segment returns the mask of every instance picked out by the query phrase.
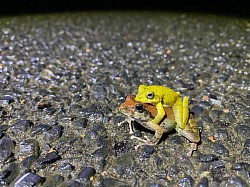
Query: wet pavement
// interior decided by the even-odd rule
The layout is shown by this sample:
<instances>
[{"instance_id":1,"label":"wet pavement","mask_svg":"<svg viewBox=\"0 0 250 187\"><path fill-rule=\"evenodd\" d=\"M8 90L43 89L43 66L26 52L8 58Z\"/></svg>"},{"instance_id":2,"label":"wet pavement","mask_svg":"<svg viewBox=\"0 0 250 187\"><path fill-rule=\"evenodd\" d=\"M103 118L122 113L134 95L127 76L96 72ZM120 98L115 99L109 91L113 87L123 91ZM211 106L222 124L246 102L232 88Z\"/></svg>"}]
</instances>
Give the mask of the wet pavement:
<instances>
[{"instance_id":1,"label":"wet pavement","mask_svg":"<svg viewBox=\"0 0 250 187\"><path fill-rule=\"evenodd\" d=\"M250 111L249 107L250 99L250 52L249 48L250 34L250 21L243 18L217 16L201 14L150 12L80 12L71 13L13 16L0 18L0 172L0 186L103 186L179 186L183 187L194 186L235 186L244 187L250 185ZM130 139L128 124L117 125L125 118L117 109L120 103L124 101L127 94L136 94L139 84L154 85L163 85L180 92L181 96L188 96L190 101L190 109L196 120L201 133L201 142L191 158L186 155L189 143L185 138L178 136L176 132L167 133L157 146L143 146L135 150L138 141ZM153 133L141 128L139 124L134 124L137 128L135 135L152 137Z\"/></svg>"}]
</instances>

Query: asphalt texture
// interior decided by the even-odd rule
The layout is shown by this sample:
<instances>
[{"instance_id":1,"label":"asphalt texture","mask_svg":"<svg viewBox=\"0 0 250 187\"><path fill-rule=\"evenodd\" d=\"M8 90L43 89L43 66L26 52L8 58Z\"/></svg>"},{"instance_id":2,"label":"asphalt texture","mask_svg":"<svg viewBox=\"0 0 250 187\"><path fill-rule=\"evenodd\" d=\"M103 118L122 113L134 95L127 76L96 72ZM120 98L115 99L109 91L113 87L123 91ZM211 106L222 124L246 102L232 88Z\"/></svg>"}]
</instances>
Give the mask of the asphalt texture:
<instances>
[{"instance_id":1,"label":"asphalt texture","mask_svg":"<svg viewBox=\"0 0 250 187\"><path fill-rule=\"evenodd\" d=\"M230 186L245 187L250 186L250 92L250 21L243 18L198 14L157 12L81 12L70 13L12 16L0 18L0 167L0 186L74 186L103 186L124 186L178 186L183 187L196 186L201 187ZM127 123L117 126L125 117L117 110L120 103L124 101L127 94L136 94L139 84L166 86L180 92L181 96L188 96L190 101L190 109L196 120L201 133L201 142L191 158L186 155L190 143L175 132L167 133L157 146L143 146L135 150L138 140L131 140ZM137 128L135 135L152 137L153 133L141 128L139 124L134 124Z\"/></svg>"}]
</instances>

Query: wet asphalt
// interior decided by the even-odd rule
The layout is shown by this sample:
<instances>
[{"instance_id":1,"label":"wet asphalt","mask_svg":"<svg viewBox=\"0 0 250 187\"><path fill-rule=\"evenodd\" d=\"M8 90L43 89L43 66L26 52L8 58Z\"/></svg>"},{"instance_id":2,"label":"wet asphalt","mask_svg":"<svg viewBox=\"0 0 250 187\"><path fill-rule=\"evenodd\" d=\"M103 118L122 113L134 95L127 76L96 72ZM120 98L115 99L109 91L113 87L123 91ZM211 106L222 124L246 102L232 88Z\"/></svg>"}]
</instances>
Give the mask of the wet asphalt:
<instances>
[{"instance_id":1,"label":"wet asphalt","mask_svg":"<svg viewBox=\"0 0 250 187\"><path fill-rule=\"evenodd\" d=\"M201 187L230 186L249 187L250 169L250 70L250 23L248 19L242 18L200 14L156 12L90 12L12 16L0 18L0 186L76 186L117 186L147 186L176 186L185 187L194 186ZM167 133L157 146L143 146L137 150L133 149L139 142L131 139L127 123L117 126L125 118L117 109L120 103L124 101L127 94L136 94L139 84L166 86L180 92L181 96L188 96L190 101L189 105L201 132L201 142L191 158L186 155L189 143L185 138L178 136L176 132ZM139 124L134 124L137 128L135 135L152 137L153 133L141 128Z\"/></svg>"}]
</instances>

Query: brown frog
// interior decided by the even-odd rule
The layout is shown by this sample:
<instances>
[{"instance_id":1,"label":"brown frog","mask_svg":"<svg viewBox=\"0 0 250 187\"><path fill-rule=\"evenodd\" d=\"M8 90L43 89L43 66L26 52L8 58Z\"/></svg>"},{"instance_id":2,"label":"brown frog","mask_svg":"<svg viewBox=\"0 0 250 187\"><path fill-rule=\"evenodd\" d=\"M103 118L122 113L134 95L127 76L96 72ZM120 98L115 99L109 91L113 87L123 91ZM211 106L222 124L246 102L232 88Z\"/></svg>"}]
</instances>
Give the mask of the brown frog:
<instances>
[{"instance_id":1,"label":"brown frog","mask_svg":"<svg viewBox=\"0 0 250 187\"><path fill-rule=\"evenodd\" d=\"M188 139L191 143L191 150L186 155L191 156L193 151L197 149L197 144L200 140L200 134L195 120L192 114L189 115L188 121L184 129L179 128L177 124L175 119L174 114L172 107L164 106L165 115L158 125L152 122L152 120L157 114L157 109L155 105L144 103L139 102L135 100L135 95L127 95L125 102L121 103L120 108L119 106L119 111L126 115L126 120L129 124L130 128L130 133L133 133L131 122L136 121L146 128L151 130L155 132L154 138L150 139L146 138L146 139L133 136L130 138L137 139L142 142L135 148L137 148L142 145L156 145L160 140L164 132L169 132L174 129L178 132L179 135L183 136Z\"/></svg>"}]
</instances>

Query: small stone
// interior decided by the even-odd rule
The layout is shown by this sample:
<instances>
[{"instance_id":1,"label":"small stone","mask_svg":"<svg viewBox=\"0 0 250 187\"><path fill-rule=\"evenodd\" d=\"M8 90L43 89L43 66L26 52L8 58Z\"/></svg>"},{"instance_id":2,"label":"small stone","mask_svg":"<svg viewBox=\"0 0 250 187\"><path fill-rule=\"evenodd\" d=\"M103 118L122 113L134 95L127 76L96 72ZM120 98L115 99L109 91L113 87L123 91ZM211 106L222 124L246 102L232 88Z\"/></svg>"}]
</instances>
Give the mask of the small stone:
<instances>
[{"instance_id":1,"label":"small stone","mask_svg":"<svg viewBox=\"0 0 250 187\"><path fill-rule=\"evenodd\" d=\"M15 142L10 139L11 138L3 137L4 138L0 139L0 162L4 162L8 160L13 156L12 153L14 151L15 147Z\"/></svg>"},{"instance_id":2,"label":"small stone","mask_svg":"<svg viewBox=\"0 0 250 187\"><path fill-rule=\"evenodd\" d=\"M244 144L244 147L241 154L242 154L243 157L249 157L250 155L250 139L247 139Z\"/></svg>"},{"instance_id":3,"label":"small stone","mask_svg":"<svg viewBox=\"0 0 250 187\"><path fill-rule=\"evenodd\" d=\"M246 138L250 137L250 127L245 125L238 125L235 129L239 135L245 137Z\"/></svg>"},{"instance_id":4,"label":"small stone","mask_svg":"<svg viewBox=\"0 0 250 187\"><path fill-rule=\"evenodd\" d=\"M74 165L73 167L70 163L65 163L57 168L59 169L58 170L61 172L70 172L74 169Z\"/></svg>"},{"instance_id":5,"label":"small stone","mask_svg":"<svg viewBox=\"0 0 250 187\"><path fill-rule=\"evenodd\" d=\"M96 158L105 158L108 154L109 156L110 152L108 148L106 147L101 147L103 148L99 148L92 153L91 155Z\"/></svg>"},{"instance_id":6,"label":"small stone","mask_svg":"<svg viewBox=\"0 0 250 187\"><path fill-rule=\"evenodd\" d=\"M18 164L15 163L11 163L7 168L0 172L0 184L3 185L8 185L12 182L14 181L14 180L17 176L19 172L19 168Z\"/></svg>"},{"instance_id":7,"label":"small stone","mask_svg":"<svg viewBox=\"0 0 250 187\"><path fill-rule=\"evenodd\" d=\"M188 175L186 176L185 177L180 179L180 180L177 181L178 186L181 187L192 187L194 183L194 181L192 177Z\"/></svg>"},{"instance_id":8,"label":"small stone","mask_svg":"<svg viewBox=\"0 0 250 187\"><path fill-rule=\"evenodd\" d=\"M64 182L57 187L89 187L92 185L88 184L90 185L86 184L88 185L83 185L83 184L77 181L72 180L65 182Z\"/></svg>"},{"instance_id":9,"label":"small stone","mask_svg":"<svg viewBox=\"0 0 250 187\"><path fill-rule=\"evenodd\" d=\"M199 158L201 162L211 162L217 160L218 158L216 155L212 154L201 154Z\"/></svg>"},{"instance_id":10,"label":"small stone","mask_svg":"<svg viewBox=\"0 0 250 187\"><path fill-rule=\"evenodd\" d=\"M9 127L8 125L0 125L0 132L6 131Z\"/></svg>"},{"instance_id":11,"label":"small stone","mask_svg":"<svg viewBox=\"0 0 250 187\"><path fill-rule=\"evenodd\" d=\"M116 180L118 179L108 178L104 178L106 179L102 179L101 182L100 187L112 187L110 186L117 187L128 187L132 186L126 183L127 182Z\"/></svg>"},{"instance_id":12,"label":"small stone","mask_svg":"<svg viewBox=\"0 0 250 187\"><path fill-rule=\"evenodd\" d=\"M33 155L25 158L24 158L20 164L21 166L24 170L27 169L31 168L31 167L33 164L34 163L37 161L38 157Z\"/></svg>"},{"instance_id":13,"label":"small stone","mask_svg":"<svg viewBox=\"0 0 250 187\"><path fill-rule=\"evenodd\" d=\"M179 145L183 143L183 142L180 136L174 135L176 136L171 137L170 140L172 142L176 144L180 144Z\"/></svg>"},{"instance_id":14,"label":"small stone","mask_svg":"<svg viewBox=\"0 0 250 187\"><path fill-rule=\"evenodd\" d=\"M78 173L78 177L77 178L81 181L87 181L92 180L91 178L95 175L96 171L94 168L90 167L85 167Z\"/></svg>"},{"instance_id":15,"label":"small stone","mask_svg":"<svg viewBox=\"0 0 250 187\"><path fill-rule=\"evenodd\" d=\"M156 182L148 181L146 181L143 186L146 187L164 187L164 186Z\"/></svg>"},{"instance_id":16,"label":"small stone","mask_svg":"<svg viewBox=\"0 0 250 187\"><path fill-rule=\"evenodd\" d=\"M149 158L151 154L153 154L155 150L154 151L154 147L149 145L145 145L142 150L142 153L143 157L148 158Z\"/></svg>"},{"instance_id":17,"label":"small stone","mask_svg":"<svg viewBox=\"0 0 250 187\"><path fill-rule=\"evenodd\" d=\"M58 152L50 152L52 153L48 153L44 158L40 158L36 161L38 162L36 163L39 168L44 168L49 164L53 163L62 158L56 153Z\"/></svg>"},{"instance_id":18,"label":"small stone","mask_svg":"<svg viewBox=\"0 0 250 187\"><path fill-rule=\"evenodd\" d=\"M57 140L62 136L63 132L63 126L59 125L55 126L55 127L51 129L46 132L44 132L44 138L43 138L46 142L51 143L52 143Z\"/></svg>"},{"instance_id":19,"label":"small stone","mask_svg":"<svg viewBox=\"0 0 250 187\"><path fill-rule=\"evenodd\" d=\"M223 111L221 110L211 110L210 112L210 116L214 119L220 119L221 115L222 117Z\"/></svg>"},{"instance_id":20,"label":"small stone","mask_svg":"<svg viewBox=\"0 0 250 187\"><path fill-rule=\"evenodd\" d=\"M176 177L179 172L179 169L178 168L174 166L170 166L167 171L167 175L171 178L172 178Z\"/></svg>"},{"instance_id":21,"label":"small stone","mask_svg":"<svg viewBox=\"0 0 250 187\"><path fill-rule=\"evenodd\" d=\"M94 101L98 101L106 98L106 91L107 93L106 89L102 83L100 83L95 85L94 85L91 90L91 97Z\"/></svg>"},{"instance_id":22,"label":"small stone","mask_svg":"<svg viewBox=\"0 0 250 187\"><path fill-rule=\"evenodd\" d=\"M15 187L31 186L33 186L38 185L38 184L43 182L44 180L45 179L36 174L30 172L28 173L27 173L21 176L15 183Z\"/></svg>"},{"instance_id":23,"label":"small stone","mask_svg":"<svg viewBox=\"0 0 250 187\"><path fill-rule=\"evenodd\" d=\"M227 129L218 129L217 131L219 139L223 140L227 140L228 138L228 133Z\"/></svg>"},{"instance_id":24,"label":"small stone","mask_svg":"<svg viewBox=\"0 0 250 187\"><path fill-rule=\"evenodd\" d=\"M214 144L214 148L215 152L216 153L220 155L228 157L229 155L229 151L223 144L215 142L217 143Z\"/></svg>"},{"instance_id":25,"label":"small stone","mask_svg":"<svg viewBox=\"0 0 250 187\"><path fill-rule=\"evenodd\" d=\"M21 141L18 146L18 156L21 157L28 157L32 155L37 156L39 155L39 149L40 151L39 145L37 141L32 139L28 139Z\"/></svg>"},{"instance_id":26,"label":"small stone","mask_svg":"<svg viewBox=\"0 0 250 187\"><path fill-rule=\"evenodd\" d=\"M75 93L80 92L83 87L81 84L75 84L77 83L69 85L68 89L71 93Z\"/></svg>"},{"instance_id":27,"label":"small stone","mask_svg":"<svg viewBox=\"0 0 250 187\"><path fill-rule=\"evenodd\" d=\"M209 186L208 183L208 178L207 177L203 177L197 185L197 187L208 187Z\"/></svg>"},{"instance_id":28,"label":"small stone","mask_svg":"<svg viewBox=\"0 0 250 187\"><path fill-rule=\"evenodd\" d=\"M213 169L218 169L225 168L225 166L223 162L219 160L218 160L214 161L214 162L212 166Z\"/></svg>"},{"instance_id":29,"label":"small stone","mask_svg":"<svg viewBox=\"0 0 250 187\"><path fill-rule=\"evenodd\" d=\"M232 170L240 171L243 170L249 170L250 166L250 164L248 163L243 162L241 163L234 163L232 166Z\"/></svg>"},{"instance_id":30,"label":"small stone","mask_svg":"<svg viewBox=\"0 0 250 187\"><path fill-rule=\"evenodd\" d=\"M220 184L220 186L226 186L224 187L228 186L232 186L243 187L248 187L247 183L241 178L238 176L231 176L231 177L224 179Z\"/></svg>"},{"instance_id":31,"label":"small stone","mask_svg":"<svg viewBox=\"0 0 250 187\"><path fill-rule=\"evenodd\" d=\"M47 177L45 182L43 183L43 187L56 187L60 185L64 180L64 178L62 176L58 175L53 175L48 177Z\"/></svg>"},{"instance_id":32,"label":"small stone","mask_svg":"<svg viewBox=\"0 0 250 187\"><path fill-rule=\"evenodd\" d=\"M90 118L88 117L92 115L97 111L97 107L95 105L85 106L83 109L81 106L75 105L71 107L70 112L71 113L74 115L81 116L86 118Z\"/></svg>"},{"instance_id":33,"label":"small stone","mask_svg":"<svg viewBox=\"0 0 250 187\"><path fill-rule=\"evenodd\" d=\"M199 104L199 106L200 106L205 109L209 110L213 107L212 106L209 102L205 101L201 101Z\"/></svg>"},{"instance_id":34,"label":"small stone","mask_svg":"<svg viewBox=\"0 0 250 187\"><path fill-rule=\"evenodd\" d=\"M124 150L126 145L125 144L124 142L116 142L113 147L113 151L117 154L123 152L123 150Z\"/></svg>"},{"instance_id":35,"label":"small stone","mask_svg":"<svg viewBox=\"0 0 250 187\"><path fill-rule=\"evenodd\" d=\"M85 118L80 118L72 122L72 125L75 126L82 128L86 128L87 126L87 122L89 121Z\"/></svg>"},{"instance_id":36,"label":"small stone","mask_svg":"<svg viewBox=\"0 0 250 187\"><path fill-rule=\"evenodd\" d=\"M213 121L210 117L209 115L203 114L201 118L201 121L204 123L208 124L212 124L213 122Z\"/></svg>"},{"instance_id":37,"label":"small stone","mask_svg":"<svg viewBox=\"0 0 250 187\"><path fill-rule=\"evenodd\" d=\"M10 135L11 133L13 137L20 137L20 135L27 131L33 124L33 123L27 120L18 120L17 122L10 127L7 131Z\"/></svg>"},{"instance_id":38,"label":"small stone","mask_svg":"<svg viewBox=\"0 0 250 187\"><path fill-rule=\"evenodd\" d=\"M74 95L72 99L73 104L74 103L78 103L77 102L81 101L81 97L82 99L81 95Z\"/></svg>"},{"instance_id":39,"label":"small stone","mask_svg":"<svg viewBox=\"0 0 250 187\"><path fill-rule=\"evenodd\" d=\"M202 114L204 109L200 106L196 105L197 106L192 107L190 111L191 112L192 112L195 118L197 118Z\"/></svg>"},{"instance_id":40,"label":"small stone","mask_svg":"<svg viewBox=\"0 0 250 187\"><path fill-rule=\"evenodd\" d=\"M13 101L14 103L14 99L10 96L3 96L1 97L0 98L0 107L5 107L12 103Z\"/></svg>"},{"instance_id":41,"label":"small stone","mask_svg":"<svg viewBox=\"0 0 250 187\"><path fill-rule=\"evenodd\" d=\"M130 170L132 166L134 163L134 159L133 155L129 154L125 154L121 156L116 158L117 159L113 161L112 166L112 171L117 174L122 175Z\"/></svg>"},{"instance_id":42,"label":"small stone","mask_svg":"<svg viewBox=\"0 0 250 187\"><path fill-rule=\"evenodd\" d=\"M30 134L33 138L35 135L41 134L46 131L50 129L50 126L45 124L39 124L37 125L36 125L31 128Z\"/></svg>"}]
</instances>

